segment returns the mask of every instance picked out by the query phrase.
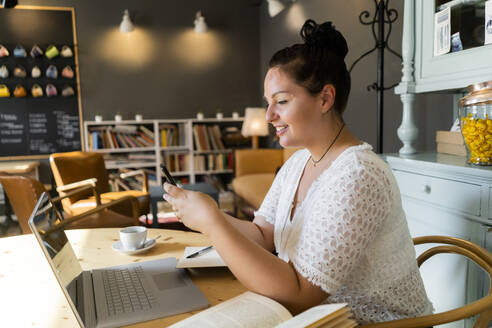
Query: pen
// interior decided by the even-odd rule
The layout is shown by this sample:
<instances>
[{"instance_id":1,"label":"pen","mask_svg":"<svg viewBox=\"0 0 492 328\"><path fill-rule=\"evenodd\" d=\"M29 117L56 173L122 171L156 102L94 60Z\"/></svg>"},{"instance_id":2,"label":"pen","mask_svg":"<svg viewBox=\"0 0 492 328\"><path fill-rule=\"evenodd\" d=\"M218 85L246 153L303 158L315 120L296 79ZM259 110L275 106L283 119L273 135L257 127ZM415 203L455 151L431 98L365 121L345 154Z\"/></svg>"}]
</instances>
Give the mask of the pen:
<instances>
[{"instance_id":1,"label":"pen","mask_svg":"<svg viewBox=\"0 0 492 328\"><path fill-rule=\"evenodd\" d=\"M208 252L212 250L213 250L213 246L209 246L207 247L202 249L187 256L185 257L188 258L193 258Z\"/></svg>"}]
</instances>

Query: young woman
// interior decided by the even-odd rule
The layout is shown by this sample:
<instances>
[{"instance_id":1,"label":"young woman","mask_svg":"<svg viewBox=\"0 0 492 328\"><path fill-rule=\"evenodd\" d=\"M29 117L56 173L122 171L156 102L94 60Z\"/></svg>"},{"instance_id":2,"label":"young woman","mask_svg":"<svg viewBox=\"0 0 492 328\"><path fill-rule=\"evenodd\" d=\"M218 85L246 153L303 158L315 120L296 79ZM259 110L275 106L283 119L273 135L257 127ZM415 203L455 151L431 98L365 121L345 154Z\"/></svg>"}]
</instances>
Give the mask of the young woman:
<instances>
[{"instance_id":1,"label":"young woman","mask_svg":"<svg viewBox=\"0 0 492 328\"><path fill-rule=\"evenodd\" d=\"M188 191L166 184L166 200L170 202L185 225L208 236L216 249L237 279L250 290L281 302L294 314L320 303L347 302L359 323L379 322L431 313L432 307L426 295L415 259L415 252L402 208L399 190L390 169L372 150L371 146L358 140L349 130L342 118L350 90L350 77L343 60L349 49L344 38L329 22L319 25L309 19L302 27L301 34L304 42L278 51L271 59L264 83L265 98L268 102L267 119L274 127L282 147L302 147L280 169L253 222L238 220L221 212L211 198L201 193Z\"/></svg>"}]
</instances>

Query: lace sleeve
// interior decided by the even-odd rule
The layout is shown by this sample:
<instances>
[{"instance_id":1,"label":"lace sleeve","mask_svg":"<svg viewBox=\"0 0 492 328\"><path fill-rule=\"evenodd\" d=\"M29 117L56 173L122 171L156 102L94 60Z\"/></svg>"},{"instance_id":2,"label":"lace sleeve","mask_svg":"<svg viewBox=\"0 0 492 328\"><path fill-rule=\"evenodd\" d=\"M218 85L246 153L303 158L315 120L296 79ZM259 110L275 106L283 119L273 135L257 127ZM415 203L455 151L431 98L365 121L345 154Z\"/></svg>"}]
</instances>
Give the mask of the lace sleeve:
<instances>
[{"instance_id":1,"label":"lace sleeve","mask_svg":"<svg viewBox=\"0 0 492 328\"><path fill-rule=\"evenodd\" d=\"M265 218L268 223L274 225L277 208L283 186L284 179L283 178L287 169L285 163L280 169L276 175L273 182L264 199L258 211L254 211L254 216L261 216Z\"/></svg>"},{"instance_id":2,"label":"lace sleeve","mask_svg":"<svg viewBox=\"0 0 492 328\"><path fill-rule=\"evenodd\" d=\"M335 177L325 177L324 181L320 181L319 186L313 195L313 206L306 211L306 215L297 245L292 251L289 257L300 274L329 294L334 294L351 273L358 262L363 259L364 251L368 247L391 210L391 200L389 188L385 188L383 184L385 180L384 176L376 176L363 166L353 169L346 169Z\"/></svg>"}]
</instances>

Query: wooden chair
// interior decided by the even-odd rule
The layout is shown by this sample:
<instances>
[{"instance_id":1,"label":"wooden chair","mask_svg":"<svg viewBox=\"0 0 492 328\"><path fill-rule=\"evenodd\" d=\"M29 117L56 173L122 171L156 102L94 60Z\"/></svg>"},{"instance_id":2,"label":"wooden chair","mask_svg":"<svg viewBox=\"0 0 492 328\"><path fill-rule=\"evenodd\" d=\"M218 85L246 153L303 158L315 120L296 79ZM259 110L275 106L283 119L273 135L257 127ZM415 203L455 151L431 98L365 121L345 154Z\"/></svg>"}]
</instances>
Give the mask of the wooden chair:
<instances>
[{"instance_id":1,"label":"wooden chair","mask_svg":"<svg viewBox=\"0 0 492 328\"><path fill-rule=\"evenodd\" d=\"M73 216L100 205L123 197L130 196L135 198L138 202L123 202L116 206L112 207L112 210L121 214L126 215L135 211L140 215L144 215L149 213L149 192L147 176L144 171L135 171L128 173L122 174L120 178L125 178L138 175L142 176L143 185L142 190L131 190L110 192L108 176L103 157L100 153L75 151L77 152L55 153L50 155L50 164L55 180L57 186L57 190L60 195L64 195L68 191L81 186L90 186L91 189L63 199L62 204L64 211ZM130 205L132 204L137 205L136 207Z\"/></svg>"},{"instance_id":2,"label":"wooden chair","mask_svg":"<svg viewBox=\"0 0 492 328\"><path fill-rule=\"evenodd\" d=\"M474 328L483 328L488 327L492 319L492 283L488 295L478 300L459 308L435 314L427 315L415 318L410 318L359 326L362 328L424 328L461 320L478 315ZM467 257L472 260L481 267L492 277L492 254L483 248L471 242L458 238L442 236L425 236L412 239L415 245L426 244L443 244L445 245L435 246L422 253L417 259L418 266L434 255L441 253L449 253L460 254Z\"/></svg>"},{"instance_id":3,"label":"wooden chair","mask_svg":"<svg viewBox=\"0 0 492 328\"><path fill-rule=\"evenodd\" d=\"M22 234L28 234L32 232L28 225L28 220L36 204L42 193L46 191L42 183L30 177L11 175L0 172L0 181L16 215ZM135 225L139 225L138 214L134 213L133 217L125 216L108 209L123 202L136 202L135 198L127 196L111 202L107 202L102 208L105 211L88 211L83 213L78 216L79 219L68 224L68 229L83 228L112 227L121 227ZM76 196L79 193L86 193L92 187L87 186L73 190L62 197L57 197L53 199L56 203L66 197Z\"/></svg>"}]
</instances>

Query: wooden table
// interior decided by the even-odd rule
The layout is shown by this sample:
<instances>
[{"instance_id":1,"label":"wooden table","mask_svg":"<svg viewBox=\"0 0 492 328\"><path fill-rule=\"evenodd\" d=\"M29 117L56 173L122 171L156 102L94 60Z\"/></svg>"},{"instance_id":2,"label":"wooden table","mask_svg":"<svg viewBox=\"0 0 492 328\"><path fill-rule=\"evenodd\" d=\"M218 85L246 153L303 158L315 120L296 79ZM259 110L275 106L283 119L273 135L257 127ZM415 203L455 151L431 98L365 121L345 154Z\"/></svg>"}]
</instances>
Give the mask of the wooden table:
<instances>
[{"instance_id":1,"label":"wooden table","mask_svg":"<svg viewBox=\"0 0 492 328\"><path fill-rule=\"evenodd\" d=\"M78 324L34 236L32 234L4 238L0 238L0 327L78 327ZM119 239L118 228L105 228L103 229L84 229L67 231L67 235L84 270L101 267L171 257L180 258L183 254L185 246L204 246L210 244L206 237L198 233L158 229L149 229L148 236L155 237L160 234L161 238L157 240L157 245L147 252L133 256L124 255L112 250L110 245ZM204 268L188 270L192 279L210 302L212 306L240 294L246 290L234 277L227 268ZM191 312L136 324L131 327L164 327L188 317L197 312Z\"/></svg>"}]
</instances>

